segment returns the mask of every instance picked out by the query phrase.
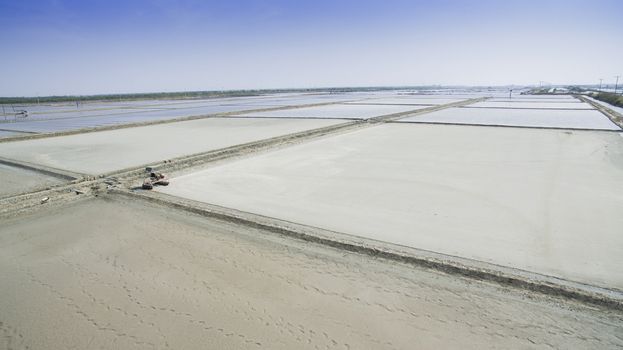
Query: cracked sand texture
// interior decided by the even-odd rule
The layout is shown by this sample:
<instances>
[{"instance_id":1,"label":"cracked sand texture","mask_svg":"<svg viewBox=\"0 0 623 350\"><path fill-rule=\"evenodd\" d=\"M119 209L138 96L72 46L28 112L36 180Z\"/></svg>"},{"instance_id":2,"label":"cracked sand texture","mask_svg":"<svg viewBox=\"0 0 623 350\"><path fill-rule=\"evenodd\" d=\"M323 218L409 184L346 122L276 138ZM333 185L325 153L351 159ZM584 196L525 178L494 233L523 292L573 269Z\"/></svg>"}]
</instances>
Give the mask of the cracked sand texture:
<instances>
[{"instance_id":1,"label":"cracked sand texture","mask_svg":"<svg viewBox=\"0 0 623 350\"><path fill-rule=\"evenodd\" d=\"M96 198L3 223L0 233L0 349L399 349L430 348L483 349L487 348L522 349L570 348L597 349L623 348L623 315L618 312L594 308L571 302L324 247L139 202Z\"/></svg>"}]
</instances>

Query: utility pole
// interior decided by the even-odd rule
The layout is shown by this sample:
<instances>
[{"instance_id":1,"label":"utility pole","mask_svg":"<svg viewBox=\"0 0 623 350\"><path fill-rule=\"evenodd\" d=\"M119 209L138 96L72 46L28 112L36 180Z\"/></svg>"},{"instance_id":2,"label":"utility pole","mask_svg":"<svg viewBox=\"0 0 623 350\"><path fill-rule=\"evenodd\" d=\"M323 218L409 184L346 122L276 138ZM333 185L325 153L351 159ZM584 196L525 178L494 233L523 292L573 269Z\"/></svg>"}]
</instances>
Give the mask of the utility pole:
<instances>
[{"instance_id":1,"label":"utility pole","mask_svg":"<svg viewBox=\"0 0 623 350\"><path fill-rule=\"evenodd\" d=\"M600 80L599 89L600 93L602 89L602 83L603 79L602 78L598 79Z\"/></svg>"},{"instance_id":2,"label":"utility pole","mask_svg":"<svg viewBox=\"0 0 623 350\"><path fill-rule=\"evenodd\" d=\"M615 76L616 80L615 85L614 94L618 93L617 92L618 82L620 75L616 75L618 76Z\"/></svg>"}]
</instances>

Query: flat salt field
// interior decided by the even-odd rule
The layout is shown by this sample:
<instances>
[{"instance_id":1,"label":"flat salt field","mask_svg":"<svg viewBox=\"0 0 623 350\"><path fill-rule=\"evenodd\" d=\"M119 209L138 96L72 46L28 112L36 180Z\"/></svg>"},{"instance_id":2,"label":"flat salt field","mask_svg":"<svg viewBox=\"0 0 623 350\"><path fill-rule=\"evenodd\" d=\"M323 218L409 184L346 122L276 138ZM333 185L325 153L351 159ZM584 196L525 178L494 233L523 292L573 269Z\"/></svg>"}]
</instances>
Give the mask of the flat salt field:
<instances>
[{"instance_id":1,"label":"flat salt field","mask_svg":"<svg viewBox=\"0 0 623 350\"><path fill-rule=\"evenodd\" d=\"M254 141L341 123L337 120L303 120L238 118L234 119L220 118L209 118L196 120L72 135L59 137L3 143L0 147L0 156L75 172L95 175L186 155L218 149Z\"/></svg>"},{"instance_id":2,"label":"flat salt field","mask_svg":"<svg viewBox=\"0 0 623 350\"><path fill-rule=\"evenodd\" d=\"M0 138L11 137L15 136L26 135L26 133L23 133L11 131L0 130Z\"/></svg>"},{"instance_id":3,"label":"flat salt field","mask_svg":"<svg viewBox=\"0 0 623 350\"><path fill-rule=\"evenodd\" d=\"M590 109L594 109L591 105L578 101L580 103L558 102L512 102L490 101L483 102L479 102L466 106L469 107L496 108L528 109Z\"/></svg>"},{"instance_id":4,"label":"flat salt field","mask_svg":"<svg viewBox=\"0 0 623 350\"><path fill-rule=\"evenodd\" d=\"M12 196L31 191L62 183L62 180L39 173L15 167L0 163L0 198Z\"/></svg>"},{"instance_id":5,"label":"flat salt field","mask_svg":"<svg viewBox=\"0 0 623 350\"><path fill-rule=\"evenodd\" d=\"M200 105L218 105L223 103L218 100L148 100L126 101L106 101L86 102L78 105L69 103L58 103L46 105L27 105L15 106L15 109L27 110L32 118L37 115L49 115L69 113L96 112L130 109L157 109L181 107ZM11 112L11 107L5 107L5 111Z\"/></svg>"},{"instance_id":6,"label":"flat salt field","mask_svg":"<svg viewBox=\"0 0 623 350\"><path fill-rule=\"evenodd\" d=\"M408 98L421 98L444 99L468 99L480 97L488 97L501 96L508 95L508 92L499 92L475 91L471 93L445 93L441 92L429 93L397 93L385 97Z\"/></svg>"},{"instance_id":7,"label":"flat salt field","mask_svg":"<svg viewBox=\"0 0 623 350\"><path fill-rule=\"evenodd\" d=\"M531 103L535 102L548 103L567 103L565 104L572 103L584 103L576 98L565 99L555 98L548 98L550 99L542 98L518 97L514 97L510 98L506 97L494 97L487 100L489 102L501 102L524 103Z\"/></svg>"},{"instance_id":8,"label":"flat salt field","mask_svg":"<svg viewBox=\"0 0 623 350\"><path fill-rule=\"evenodd\" d=\"M356 94L278 94L274 95L199 99L157 100L113 101L104 101L88 102L77 105L70 103L60 103L39 105L35 104L25 105L4 105L4 109L0 110L10 114L14 109L19 110L27 110L31 116L52 114L97 112L128 109L169 109L190 108L225 105L273 105L282 106L334 102L354 100L363 98Z\"/></svg>"},{"instance_id":9,"label":"flat salt field","mask_svg":"<svg viewBox=\"0 0 623 350\"><path fill-rule=\"evenodd\" d=\"M19 106L5 105L5 111L26 109L29 113L29 117L16 120L14 116L7 114L6 118L0 119L0 129L5 130L0 137L16 136L8 132L39 133L51 133L124 124L145 122L229 112L243 112L256 109L275 107L300 106L308 104L365 101L371 98L378 99L384 96L399 100L395 103L407 105L414 104L414 109L424 108L417 105L433 105L461 100L458 98L450 98L446 95L399 96L389 92L372 93L312 94L276 94L260 96L234 97L193 100L148 100L126 101L89 102L81 104L63 103ZM354 112L357 107L350 107L353 111L337 110L329 108L311 117L324 118L328 112L330 118L367 118L370 113L375 116L370 107ZM385 113L382 109L379 113Z\"/></svg>"},{"instance_id":10,"label":"flat salt field","mask_svg":"<svg viewBox=\"0 0 623 350\"><path fill-rule=\"evenodd\" d=\"M340 119L365 119L425 108L428 106L404 106L382 105L363 105L341 104L332 104L321 106L307 107L279 110L259 112L251 112L247 114L240 113L238 116L244 117L284 118L317 118Z\"/></svg>"},{"instance_id":11,"label":"flat salt field","mask_svg":"<svg viewBox=\"0 0 623 350\"><path fill-rule=\"evenodd\" d=\"M131 123L144 122L229 112L238 112L271 107L297 106L307 104L337 102L355 100L363 98L355 94L279 94L275 95L229 98L221 98L197 100L151 100L96 102L82 104L78 106L66 103L47 105L33 105L15 106L17 110L26 109L29 113L29 117L16 120L12 113L0 117L0 129L16 132L47 133ZM5 106L5 111L11 112L13 107ZM0 137L15 136L0 134Z\"/></svg>"},{"instance_id":12,"label":"flat salt field","mask_svg":"<svg viewBox=\"0 0 623 350\"><path fill-rule=\"evenodd\" d=\"M110 108L108 109L97 109L87 110L65 111L47 112L37 113L31 113L28 117L19 119L16 122L14 118L9 118L8 123L19 123L24 122L45 120L60 119L81 118L103 116L110 116L154 111L163 110L161 109L151 108L147 109L117 108ZM0 120L0 127L7 124Z\"/></svg>"},{"instance_id":13,"label":"flat salt field","mask_svg":"<svg viewBox=\"0 0 623 350\"><path fill-rule=\"evenodd\" d=\"M208 106L271 106L280 106L280 107L322 103L340 102L361 99L357 96L336 94L334 95L307 95L285 96L272 96L252 98L239 98L221 99L194 101L180 101L175 103L165 104L148 105L140 108L164 108L168 109L191 108L198 108Z\"/></svg>"},{"instance_id":14,"label":"flat salt field","mask_svg":"<svg viewBox=\"0 0 623 350\"><path fill-rule=\"evenodd\" d=\"M4 105L4 111L9 112L14 108L17 109L24 109L32 113L43 113L68 112L79 110L108 109L121 108L165 108L183 105L204 104L220 105L218 104L242 104L246 102L278 98L285 99L296 97L304 97L304 94L285 94L274 94L255 96L229 97L197 99L157 99L135 100L124 100L118 101L114 100L106 101L79 101L78 105L74 102L64 102L45 104L17 104L19 105L7 104Z\"/></svg>"},{"instance_id":15,"label":"flat salt field","mask_svg":"<svg viewBox=\"0 0 623 350\"><path fill-rule=\"evenodd\" d=\"M4 110L7 114L0 117L0 128L12 132L48 133L106 126L177 118L228 112L242 112L250 110L274 107L301 106L309 104L363 101L370 98L388 97L402 99L402 104L429 105L444 103L461 99L448 99L448 95L427 95L417 96L418 100L410 101L410 96L399 96L392 92L363 93L313 94L274 94L258 96L233 97L202 99L111 101L96 101L77 104L68 102L48 104L12 105L4 105ZM10 112L14 110L27 110L30 115L26 118L17 119ZM15 136L2 133L0 137Z\"/></svg>"},{"instance_id":16,"label":"flat salt field","mask_svg":"<svg viewBox=\"0 0 623 350\"><path fill-rule=\"evenodd\" d=\"M339 94L334 95L316 95L282 98L258 99L253 101L241 103L235 102L238 104L258 106L295 106L311 104L325 103L342 102L362 100L364 98L359 96L350 94L345 95Z\"/></svg>"},{"instance_id":17,"label":"flat salt field","mask_svg":"<svg viewBox=\"0 0 623 350\"><path fill-rule=\"evenodd\" d=\"M450 108L439 111L400 119L399 122L457 124L491 125L508 126L581 129L610 130L621 130L618 126L611 122L607 117L597 110L534 110L528 109L474 108Z\"/></svg>"},{"instance_id":18,"label":"flat salt field","mask_svg":"<svg viewBox=\"0 0 623 350\"><path fill-rule=\"evenodd\" d=\"M348 102L348 104L359 104L363 103L385 105L437 105L458 102L465 99L457 98L441 98L419 97L415 98L411 97L395 97L393 98L374 98L363 100L358 101Z\"/></svg>"},{"instance_id":19,"label":"flat salt field","mask_svg":"<svg viewBox=\"0 0 623 350\"><path fill-rule=\"evenodd\" d=\"M99 198L60 208L48 209L22 220L4 221L0 228L0 311L3 333L0 342L1 349L311 349L408 349L416 346L428 349L486 349L492 346L507 349L523 349L540 347L597 349L623 347L623 315L618 312L599 309L536 294L529 297L520 291L410 266L394 263L268 234L264 232L141 202Z\"/></svg>"},{"instance_id":20,"label":"flat salt field","mask_svg":"<svg viewBox=\"0 0 623 350\"><path fill-rule=\"evenodd\" d=\"M470 127L442 125L386 124L295 146L250 158L232 162L173 178L170 186L156 189L168 194L339 232L421 249L488 262L604 287L623 289L622 217L623 202L623 137L618 133L559 130Z\"/></svg>"},{"instance_id":21,"label":"flat salt field","mask_svg":"<svg viewBox=\"0 0 623 350\"><path fill-rule=\"evenodd\" d=\"M114 111L104 114L92 116L77 116L72 113L62 115L54 115L54 119L42 120L27 120L11 123L1 123L0 127L5 130L13 130L17 132L45 133L58 132L115 125L146 122L196 116L208 115L227 112L234 112L254 109L257 107L247 106L223 105L218 105L214 106L202 106L195 108L165 109L155 110L134 110L131 112L118 113Z\"/></svg>"},{"instance_id":22,"label":"flat salt field","mask_svg":"<svg viewBox=\"0 0 623 350\"><path fill-rule=\"evenodd\" d=\"M572 101L577 99L570 95L553 95L549 94L539 95L530 94L526 95L519 95L514 92L511 98L514 100L520 100L524 99L529 100L561 100L559 101L567 100ZM503 98L508 97L508 92L504 94L500 94L502 95L496 97Z\"/></svg>"}]
</instances>

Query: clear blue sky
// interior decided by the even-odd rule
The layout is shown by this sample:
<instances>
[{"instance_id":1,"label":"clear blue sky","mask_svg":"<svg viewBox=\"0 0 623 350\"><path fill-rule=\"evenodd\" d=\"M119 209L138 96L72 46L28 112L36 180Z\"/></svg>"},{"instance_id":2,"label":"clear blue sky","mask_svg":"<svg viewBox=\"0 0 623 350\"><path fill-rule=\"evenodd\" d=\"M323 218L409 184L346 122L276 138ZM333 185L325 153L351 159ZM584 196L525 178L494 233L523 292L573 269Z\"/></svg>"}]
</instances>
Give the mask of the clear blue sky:
<instances>
[{"instance_id":1,"label":"clear blue sky","mask_svg":"<svg viewBox=\"0 0 623 350\"><path fill-rule=\"evenodd\" d=\"M566 1L528 0L513 1L461 0L418 1L388 0L369 1L342 0L172 1L58 0L52 1L0 0L0 45L0 96L18 96L228 89L347 86L451 84L477 85L536 84L540 80L556 83L596 83L600 77L612 82L614 75L623 73L623 0Z\"/></svg>"}]
</instances>

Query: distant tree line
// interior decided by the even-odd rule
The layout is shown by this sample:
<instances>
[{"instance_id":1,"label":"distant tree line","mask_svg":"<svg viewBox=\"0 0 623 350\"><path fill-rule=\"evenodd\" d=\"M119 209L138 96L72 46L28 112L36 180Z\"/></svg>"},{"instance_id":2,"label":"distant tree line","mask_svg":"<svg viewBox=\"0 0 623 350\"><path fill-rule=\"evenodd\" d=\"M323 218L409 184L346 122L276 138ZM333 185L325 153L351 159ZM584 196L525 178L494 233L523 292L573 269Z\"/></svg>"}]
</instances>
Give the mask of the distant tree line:
<instances>
[{"instance_id":1,"label":"distant tree line","mask_svg":"<svg viewBox=\"0 0 623 350\"><path fill-rule=\"evenodd\" d=\"M256 96L275 93L298 92L338 93L360 91L367 91L390 90L401 88L431 88L429 87L359 87L355 88L351 87L338 87L334 88L319 88L297 89L271 89L249 90L206 91L169 92L149 93L113 94L89 95L84 96L80 95L54 96L32 97L0 97L0 104L22 104L43 103L66 102L115 101L124 101L154 99L199 99L229 97L235 97Z\"/></svg>"}]
</instances>

